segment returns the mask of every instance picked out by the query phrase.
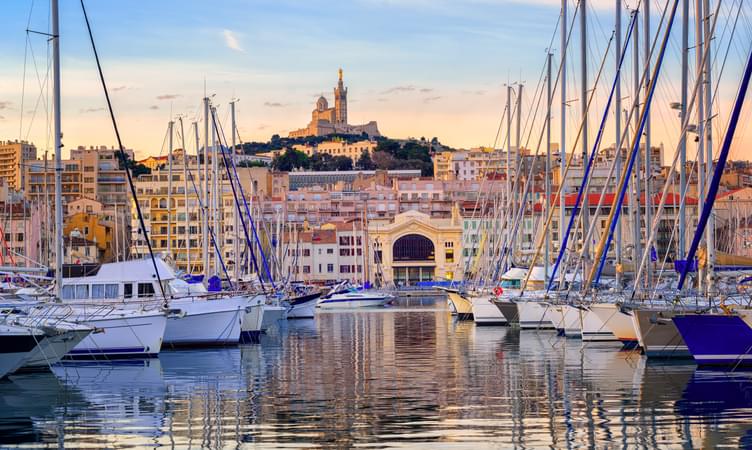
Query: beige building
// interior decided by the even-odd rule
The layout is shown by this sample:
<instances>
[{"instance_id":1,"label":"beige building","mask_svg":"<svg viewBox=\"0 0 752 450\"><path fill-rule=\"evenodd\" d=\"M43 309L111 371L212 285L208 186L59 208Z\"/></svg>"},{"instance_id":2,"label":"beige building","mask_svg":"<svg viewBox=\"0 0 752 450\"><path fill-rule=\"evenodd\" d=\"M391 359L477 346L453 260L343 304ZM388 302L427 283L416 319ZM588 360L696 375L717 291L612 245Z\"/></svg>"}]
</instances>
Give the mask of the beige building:
<instances>
[{"instance_id":1,"label":"beige building","mask_svg":"<svg viewBox=\"0 0 752 450\"><path fill-rule=\"evenodd\" d=\"M62 161L63 167L62 179L63 213L67 214L69 204L77 199L85 198L98 201L103 205L104 213L113 216L125 212L130 202L126 177L119 164L118 150L104 146L87 148L80 145L77 149L71 150L70 159ZM49 205L54 205L55 182L54 177L54 160L35 160L26 164L26 174L24 188L27 199L42 203L49 201ZM126 153L132 160L134 151L126 149Z\"/></svg>"},{"instance_id":2,"label":"beige building","mask_svg":"<svg viewBox=\"0 0 752 450\"><path fill-rule=\"evenodd\" d=\"M317 101L315 107L311 114L311 120L307 127L290 132L289 137L323 136L336 133L347 134L365 134L371 137L380 135L377 124L374 120L362 125L348 125L347 95L347 89L343 83L343 74L342 69L339 69L339 77L337 86L334 89L334 107L330 107L326 98L322 95Z\"/></svg>"},{"instance_id":3,"label":"beige building","mask_svg":"<svg viewBox=\"0 0 752 450\"><path fill-rule=\"evenodd\" d=\"M23 188L25 175L24 167L26 162L35 160L37 157L37 151L34 145L26 141L0 141L0 179L4 180L9 188L16 190L20 190Z\"/></svg>"},{"instance_id":4,"label":"beige building","mask_svg":"<svg viewBox=\"0 0 752 450\"><path fill-rule=\"evenodd\" d=\"M496 174L505 172L507 163L506 151L485 147L467 150L438 152L433 156L434 174L434 179L447 181L456 180L464 181L473 180L480 180ZM512 149L510 156L510 164L513 168L517 158L517 149ZM531 151L522 148L522 156L529 156Z\"/></svg>"},{"instance_id":5,"label":"beige building","mask_svg":"<svg viewBox=\"0 0 752 450\"><path fill-rule=\"evenodd\" d=\"M372 277L377 284L381 281L386 284L407 285L421 281L436 280L462 280L462 220L456 207L450 219L435 219L426 214L416 211L410 211L396 215L392 220L371 220L368 224L369 244L373 250L370 260Z\"/></svg>"},{"instance_id":6,"label":"beige building","mask_svg":"<svg viewBox=\"0 0 752 450\"><path fill-rule=\"evenodd\" d=\"M327 154L333 156L345 156L351 159L355 163L362 156L363 152L367 152L371 156L378 145L375 141L367 140L363 140L351 143L341 140L333 140L331 141L323 142L316 145L295 145L293 149L303 152L309 157L315 154Z\"/></svg>"}]
</instances>

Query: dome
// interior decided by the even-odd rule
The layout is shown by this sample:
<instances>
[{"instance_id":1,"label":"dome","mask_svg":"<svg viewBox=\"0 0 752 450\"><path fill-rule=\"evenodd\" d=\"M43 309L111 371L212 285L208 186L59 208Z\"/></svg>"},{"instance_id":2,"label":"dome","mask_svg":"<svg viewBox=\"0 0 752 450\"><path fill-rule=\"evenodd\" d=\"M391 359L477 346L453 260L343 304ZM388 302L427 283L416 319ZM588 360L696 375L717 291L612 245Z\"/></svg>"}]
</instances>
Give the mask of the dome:
<instances>
[{"instance_id":1,"label":"dome","mask_svg":"<svg viewBox=\"0 0 752 450\"><path fill-rule=\"evenodd\" d=\"M328 103L325 97L323 96L322 96L317 100L316 107L318 111L323 111L327 109L328 107Z\"/></svg>"}]
</instances>

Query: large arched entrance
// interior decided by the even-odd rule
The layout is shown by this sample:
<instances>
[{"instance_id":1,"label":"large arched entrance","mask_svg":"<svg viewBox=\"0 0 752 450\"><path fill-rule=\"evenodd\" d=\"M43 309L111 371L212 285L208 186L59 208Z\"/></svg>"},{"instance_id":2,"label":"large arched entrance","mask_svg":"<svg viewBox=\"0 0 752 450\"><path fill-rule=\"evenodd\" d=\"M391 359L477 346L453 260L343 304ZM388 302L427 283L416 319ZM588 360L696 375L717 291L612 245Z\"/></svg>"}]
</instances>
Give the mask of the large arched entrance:
<instances>
[{"instance_id":1,"label":"large arched entrance","mask_svg":"<svg viewBox=\"0 0 752 450\"><path fill-rule=\"evenodd\" d=\"M394 243L392 248L394 280L398 285L410 284L414 284L421 281L429 281L434 279L435 265L435 247L432 241L423 235L415 234L408 234L397 239Z\"/></svg>"}]
</instances>

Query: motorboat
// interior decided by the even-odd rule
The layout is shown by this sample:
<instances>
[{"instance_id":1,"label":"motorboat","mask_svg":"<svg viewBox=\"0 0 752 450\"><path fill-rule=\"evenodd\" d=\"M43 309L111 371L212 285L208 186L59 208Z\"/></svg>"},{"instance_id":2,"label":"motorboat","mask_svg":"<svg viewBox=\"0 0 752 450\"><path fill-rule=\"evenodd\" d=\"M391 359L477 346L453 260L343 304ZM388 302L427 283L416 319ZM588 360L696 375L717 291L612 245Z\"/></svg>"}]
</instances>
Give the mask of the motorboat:
<instances>
[{"instance_id":1,"label":"motorboat","mask_svg":"<svg viewBox=\"0 0 752 450\"><path fill-rule=\"evenodd\" d=\"M386 305L393 301L393 296L389 294L381 293L373 291L355 290L353 289L346 292L336 293L319 299L317 307L323 309L361 308L370 307L378 307Z\"/></svg>"},{"instance_id":2,"label":"motorboat","mask_svg":"<svg viewBox=\"0 0 752 450\"><path fill-rule=\"evenodd\" d=\"M459 320L473 320L473 314L472 301L467 296L456 289L450 288L440 287L438 288L447 293L448 301L450 304L450 309L454 311L454 315L456 315Z\"/></svg>"},{"instance_id":3,"label":"motorboat","mask_svg":"<svg viewBox=\"0 0 752 450\"><path fill-rule=\"evenodd\" d=\"M322 294L318 292L303 295L291 298L288 301L289 305L287 311L287 319L300 319L315 318L315 311L318 301Z\"/></svg>"}]
</instances>

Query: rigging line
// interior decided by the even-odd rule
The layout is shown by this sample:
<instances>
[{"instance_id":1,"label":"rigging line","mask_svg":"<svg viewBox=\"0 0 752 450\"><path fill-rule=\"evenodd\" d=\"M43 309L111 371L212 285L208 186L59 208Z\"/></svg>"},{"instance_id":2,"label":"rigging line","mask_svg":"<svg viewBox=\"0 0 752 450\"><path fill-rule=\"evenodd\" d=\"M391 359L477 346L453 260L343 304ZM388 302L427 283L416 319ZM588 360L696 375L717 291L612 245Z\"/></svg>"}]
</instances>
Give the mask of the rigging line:
<instances>
[{"instance_id":1,"label":"rigging line","mask_svg":"<svg viewBox=\"0 0 752 450\"><path fill-rule=\"evenodd\" d=\"M647 261L653 241L657 235L657 231L661 214L656 214L653 218L652 229L647 243L646 248L643 252L640 265L636 272L635 287L640 280L640 277ZM692 92L689 98L689 103L687 107L687 111L692 111L696 100L699 88L702 83L701 77L695 77ZM667 175L667 180L671 179L675 176L676 168L680 153L678 147L675 152L672 164ZM665 183L660 202L657 207L657 211L662 211L665 205L669 184ZM682 129L679 141L681 142L681 138L686 136L689 120L692 114L686 114L682 121ZM703 67L707 61L710 45L703 45L700 67ZM718 3L711 27L710 34L714 36L718 20L718 11L720 7L720 3ZM632 301L634 299L637 289L633 289L631 296ZM682 195L681 202L685 202L686 189ZM693 166L691 173L695 170Z\"/></svg>"},{"instance_id":2,"label":"rigging line","mask_svg":"<svg viewBox=\"0 0 752 450\"><path fill-rule=\"evenodd\" d=\"M136 190L128 164L128 157L125 152L111 102L94 39L87 12L84 4L84 0L80 1L95 59L99 76L107 103L108 109L118 144L119 150L118 155L128 180L134 205L135 205L140 226L142 232L147 246L158 283L163 299L167 299L166 294L158 268L141 209Z\"/></svg>"},{"instance_id":3,"label":"rigging line","mask_svg":"<svg viewBox=\"0 0 752 450\"><path fill-rule=\"evenodd\" d=\"M668 20L665 26L665 31L654 67L649 75L650 66L646 65L642 75L640 85L648 80L647 94L640 113L638 129L631 146L632 149L626 162L619 184L619 194L614 198L609 216L609 229L599 241L596 260L600 260L598 264L594 264L590 271L587 281L583 287L585 295L594 279L598 283L606 260L607 251L613 239L616 224L619 218L627 186L627 177L630 176L635 163L635 159L639 158L639 146L652 102L653 97L662 65L665 52L675 18L679 0L674 0ZM652 62L653 56L664 21L670 1L667 2L649 52L645 59ZM645 246L648 252L649 247Z\"/></svg>"},{"instance_id":4,"label":"rigging line","mask_svg":"<svg viewBox=\"0 0 752 450\"><path fill-rule=\"evenodd\" d=\"M621 51L618 69L612 84L599 129L591 150L589 159L586 166L584 166L582 182L577 194L567 227L562 236L562 243L559 250L559 255L553 267L547 290L551 289L557 273L559 266L566 251L570 233L577 216L583 197L587 198L589 191L589 176L602 139L605 126L608 119L612 101L615 94L617 84L621 81L620 77L623 65L635 25L637 18L637 13L633 13L625 40ZM597 222L597 214L591 225Z\"/></svg>"},{"instance_id":5,"label":"rigging line","mask_svg":"<svg viewBox=\"0 0 752 450\"><path fill-rule=\"evenodd\" d=\"M221 126L218 122L215 112L212 116L212 125L216 131L220 146L220 150L227 175L233 195L237 210L237 215L239 213L246 240L256 271L260 283L263 291L266 291L263 278L259 269L255 254L252 247L252 242L248 232L248 227L242 214L240 214L240 203L238 199L238 194L235 186L226 155L225 148L229 148ZM274 288L274 286L268 264L265 263L265 270ZM259 250L263 255L263 250L254 229L254 234ZM236 265L239 263L238 258L239 255L235 255L236 261ZM240 181L235 172L236 178L239 185ZM221 144L224 137L225 139L225 145ZM250 217L250 211L248 211L246 203L246 210ZM243 195L241 187L241 195ZM253 226L252 218L251 225Z\"/></svg>"}]
</instances>

